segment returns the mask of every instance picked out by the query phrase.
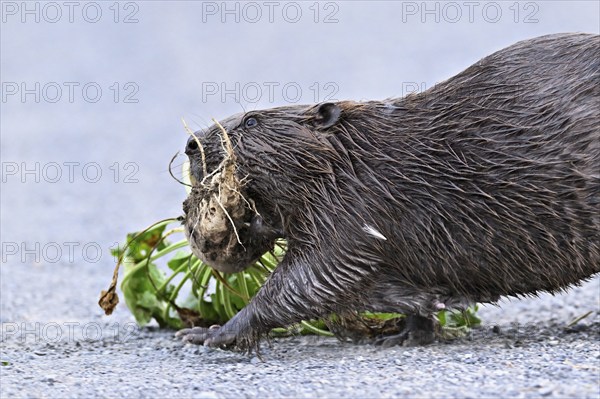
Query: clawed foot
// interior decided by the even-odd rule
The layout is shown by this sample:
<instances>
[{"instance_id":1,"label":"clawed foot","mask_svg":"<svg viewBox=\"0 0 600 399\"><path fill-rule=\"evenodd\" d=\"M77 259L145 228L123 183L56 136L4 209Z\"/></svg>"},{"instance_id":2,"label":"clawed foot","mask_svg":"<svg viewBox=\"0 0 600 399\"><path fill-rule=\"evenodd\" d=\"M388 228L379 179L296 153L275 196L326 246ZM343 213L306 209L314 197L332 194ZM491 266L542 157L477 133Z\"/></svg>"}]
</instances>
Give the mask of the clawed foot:
<instances>
[{"instance_id":1,"label":"clawed foot","mask_svg":"<svg viewBox=\"0 0 600 399\"><path fill-rule=\"evenodd\" d=\"M238 349L249 353L255 350L258 355L258 348L261 335L260 330L251 328L247 320L244 316L244 310L243 310L222 326L214 325L209 328L199 327L188 328L181 330L176 333L176 337L181 339L183 342L198 345L203 345L209 347L225 349Z\"/></svg>"},{"instance_id":2,"label":"clawed foot","mask_svg":"<svg viewBox=\"0 0 600 399\"><path fill-rule=\"evenodd\" d=\"M373 344L387 348L398 345L407 346L420 346L432 343L435 339L435 324L434 320L426 317L414 315L410 315L403 319L404 326L400 333L392 335L380 336L373 341Z\"/></svg>"},{"instance_id":3,"label":"clawed foot","mask_svg":"<svg viewBox=\"0 0 600 399\"><path fill-rule=\"evenodd\" d=\"M231 331L227 332L222 326L214 325L209 328L199 327L188 328L180 330L175 334L176 337L181 339L184 343L189 343L197 345L202 345L210 347L227 348L235 345L236 339L236 333Z\"/></svg>"}]
</instances>

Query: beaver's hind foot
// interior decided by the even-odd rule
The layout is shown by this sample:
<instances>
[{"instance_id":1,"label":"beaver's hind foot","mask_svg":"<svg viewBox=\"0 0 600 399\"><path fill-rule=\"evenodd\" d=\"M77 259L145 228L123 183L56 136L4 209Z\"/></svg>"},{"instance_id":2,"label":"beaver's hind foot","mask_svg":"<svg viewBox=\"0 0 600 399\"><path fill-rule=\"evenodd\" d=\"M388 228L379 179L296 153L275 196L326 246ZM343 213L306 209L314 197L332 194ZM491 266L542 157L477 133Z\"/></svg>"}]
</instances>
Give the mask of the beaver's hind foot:
<instances>
[{"instance_id":1,"label":"beaver's hind foot","mask_svg":"<svg viewBox=\"0 0 600 399\"><path fill-rule=\"evenodd\" d=\"M374 339L373 344L387 348L398 345L407 346L420 346L429 344L434 342L435 338L435 322L432 318L416 315L408 315L399 322L405 324L399 334L380 336Z\"/></svg>"}]
</instances>

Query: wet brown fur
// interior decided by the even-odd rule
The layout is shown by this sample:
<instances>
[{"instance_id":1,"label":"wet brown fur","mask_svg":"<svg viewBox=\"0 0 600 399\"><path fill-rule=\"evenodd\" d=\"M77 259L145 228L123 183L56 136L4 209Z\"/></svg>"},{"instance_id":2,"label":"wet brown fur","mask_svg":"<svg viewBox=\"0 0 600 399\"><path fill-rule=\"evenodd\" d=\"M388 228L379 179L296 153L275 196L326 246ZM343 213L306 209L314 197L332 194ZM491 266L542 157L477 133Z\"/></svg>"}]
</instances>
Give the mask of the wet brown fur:
<instances>
[{"instance_id":1,"label":"wet brown fur","mask_svg":"<svg viewBox=\"0 0 600 399\"><path fill-rule=\"evenodd\" d=\"M585 34L556 34L523 41L488 56L452 78L421 93L384 101L348 102L311 106L289 106L240 114L221 122L233 141L239 179L247 179L244 196L253 200L265 226L257 233L264 248L253 248L255 254L271 246L275 235L284 235L289 249L283 261L251 303L205 343L212 346L235 341L244 347L272 328L315 317L360 310L404 312L429 317L442 305L451 308L477 302L494 302L502 296L534 295L540 291L557 292L600 272L600 36ZM196 133L204 145L209 173L223 157L218 128ZM198 155L190 150L192 172L198 181L203 177ZM256 118L256 126L245 128L247 118Z\"/></svg>"}]
</instances>

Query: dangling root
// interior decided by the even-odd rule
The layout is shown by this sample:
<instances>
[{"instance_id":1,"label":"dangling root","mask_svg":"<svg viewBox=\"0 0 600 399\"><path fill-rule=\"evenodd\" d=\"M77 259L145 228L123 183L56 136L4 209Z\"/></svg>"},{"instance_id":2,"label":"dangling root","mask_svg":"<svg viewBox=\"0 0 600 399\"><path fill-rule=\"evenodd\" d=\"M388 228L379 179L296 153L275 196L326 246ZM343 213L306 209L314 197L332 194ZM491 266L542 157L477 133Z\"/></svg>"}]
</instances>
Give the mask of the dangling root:
<instances>
[{"instance_id":1,"label":"dangling root","mask_svg":"<svg viewBox=\"0 0 600 399\"><path fill-rule=\"evenodd\" d=\"M107 290L102 290L98 304L105 312L106 315L111 315L119 302L119 298L116 289L118 282L118 275L119 269L122 263L128 247L136 242L137 239L149 230L163 224L167 224L171 222L179 220L179 218L170 218L155 223L135 235L125 246L120 256L114 269L110 285ZM149 258L151 254L147 256Z\"/></svg>"}]
</instances>

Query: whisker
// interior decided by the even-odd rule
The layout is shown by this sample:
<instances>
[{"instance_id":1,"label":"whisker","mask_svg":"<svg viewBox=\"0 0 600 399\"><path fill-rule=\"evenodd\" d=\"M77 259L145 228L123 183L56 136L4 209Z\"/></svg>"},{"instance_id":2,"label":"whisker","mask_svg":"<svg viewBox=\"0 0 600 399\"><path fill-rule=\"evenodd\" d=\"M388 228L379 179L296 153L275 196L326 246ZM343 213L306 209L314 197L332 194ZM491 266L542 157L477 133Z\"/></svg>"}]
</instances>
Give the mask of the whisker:
<instances>
[{"instance_id":1,"label":"whisker","mask_svg":"<svg viewBox=\"0 0 600 399\"><path fill-rule=\"evenodd\" d=\"M191 187L193 186L180 180L176 177L175 176L172 171L172 165L174 161L179 155L180 154L178 150L177 153L174 155L169 163L168 171L172 178L179 183L186 186Z\"/></svg>"}]
</instances>

